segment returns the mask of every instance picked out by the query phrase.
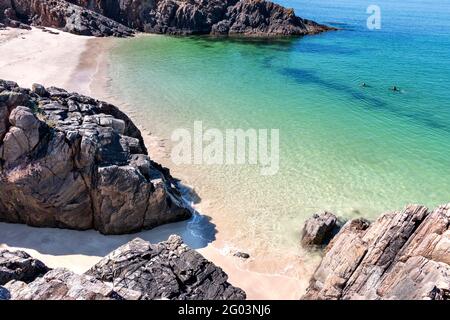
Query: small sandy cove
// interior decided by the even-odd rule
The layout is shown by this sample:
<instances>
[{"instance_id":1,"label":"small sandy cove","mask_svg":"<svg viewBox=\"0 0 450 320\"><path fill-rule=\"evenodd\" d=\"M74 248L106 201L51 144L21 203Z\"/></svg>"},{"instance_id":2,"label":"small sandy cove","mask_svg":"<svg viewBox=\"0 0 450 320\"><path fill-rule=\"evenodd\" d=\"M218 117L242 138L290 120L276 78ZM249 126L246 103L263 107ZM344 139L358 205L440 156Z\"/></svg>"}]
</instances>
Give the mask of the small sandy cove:
<instances>
[{"instance_id":1,"label":"small sandy cove","mask_svg":"<svg viewBox=\"0 0 450 320\"><path fill-rule=\"evenodd\" d=\"M189 222L179 222L136 234L116 236L104 236L95 231L80 231L40 228L33 228L23 225L0 223L0 248L19 249L26 251L34 257L40 259L51 267L64 267L78 273L84 272L111 251L136 237L140 237L154 243L166 240L170 234L179 234L188 245L219 266L229 275L229 282L245 290L249 299L299 299L306 288L311 269L305 275L285 276L249 271L250 266L257 266L268 262L258 262L256 257L252 257L247 261L233 256L232 252L226 250L215 242L209 244L194 236L189 230ZM0 79L13 80L23 87L30 87L34 83L60 87L108 101L107 93L101 90L107 80L106 71L106 51L119 39L82 37L51 29L52 33L33 28L32 30L9 29L0 31ZM158 160L157 154L162 151L154 148L157 144L146 135L146 143L152 157ZM117 105L126 111L126 106ZM265 265L260 265L258 269L264 269ZM220 230L220 224L216 227Z\"/></svg>"}]
</instances>

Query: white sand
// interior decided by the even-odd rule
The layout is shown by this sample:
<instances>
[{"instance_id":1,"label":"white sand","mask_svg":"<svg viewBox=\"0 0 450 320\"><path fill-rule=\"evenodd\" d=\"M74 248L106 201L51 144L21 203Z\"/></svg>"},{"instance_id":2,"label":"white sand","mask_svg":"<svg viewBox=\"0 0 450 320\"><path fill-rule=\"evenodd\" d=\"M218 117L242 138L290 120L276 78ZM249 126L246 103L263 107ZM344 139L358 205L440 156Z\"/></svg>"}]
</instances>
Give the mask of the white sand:
<instances>
[{"instance_id":1,"label":"white sand","mask_svg":"<svg viewBox=\"0 0 450 320\"><path fill-rule=\"evenodd\" d=\"M222 268L229 276L231 283L245 290L249 299L299 299L306 288L311 269L302 266L301 270L305 269L305 276L290 277L260 273L250 270L263 270L271 261L260 261L257 257L244 261L218 249L221 245L214 243L211 244L195 235L191 222L181 222L160 227L153 230L131 235L113 236L104 236L95 231L79 231L43 228L33 228L22 225L0 223L0 248L21 249L44 262L51 267L64 267L79 273L86 271L102 257L137 236L154 243L165 240L172 234L179 234L188 245ZM0 79L12 80L24 87L30 87L34 82L49 86L56 86L109 101L107 93L104 89L107 79L105 53L116 39L95 39L88 37L82 37L58 31L58 35L46 33L39 29L27 30L10 29L0 31ZM144 133L147 146L152 156L163 154L164 150L149 135ZM122 104L118 106L127 109ZM134 114L129 114L132 119Z\"/></svg>"},{"instance_id":2,"label":"white sand","mask_svg":"<svg viewBox=\"0 0 450 320\"><path fill-rule=\"evenodd\" d=\"M77 69L81 54L86 48L90 37L81 37L71 34L60 32L53 29L48 29L59 33L58 35L50 34L34 27L32 31L26 30L14 29L0 30L0 79L16 81L20 86L29 87L34 83L38 83L48 86L57 86L64 87L70 90L86 92L88 82L73 81L72 77Z\"/></svg>"}]
</instances>

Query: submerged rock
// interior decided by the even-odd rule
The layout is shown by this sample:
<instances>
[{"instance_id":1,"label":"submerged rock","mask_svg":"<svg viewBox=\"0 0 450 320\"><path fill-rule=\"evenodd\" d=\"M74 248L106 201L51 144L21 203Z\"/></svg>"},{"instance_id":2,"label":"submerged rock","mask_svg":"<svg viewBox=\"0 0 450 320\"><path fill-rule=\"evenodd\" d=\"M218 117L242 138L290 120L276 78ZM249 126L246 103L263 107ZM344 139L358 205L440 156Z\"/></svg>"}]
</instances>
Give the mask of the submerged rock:
<instances>
[{"instance_id":1,"label":"submerged rock","mask_svg":"<svg viewBox=\"0 0 450 320\"><path fill-rule=\"evenodd\" d=\"M341 230L333 239L326 249L325 255L313 277L304 299L432 299L441 300L450 298L450 243L449 239L450 231L450 203L439 207L430 213L428 209L422 206L408 206L403 211L384 214L371 225L364 220L359 219L347 222Z\"/></svg>"},{"instance_id":2,"label":"submerged rock","mask_svg":"<svg viewBox=\"0 0 450 320\"><path fill-rule=\"evenodd\" d=\"M121 234L152 228L162 224L186 219L191 216L189 207L185 204L177 187L177 183L171 176L168 170L153 162L149 157L140 132L128 117L114 106L91 98L57 88L34 85L32 90L20 88L16 83L0 80L0 185L0 221L27 224L32 226L80 229L95 229L105 234Z\"/></svg>"},{"instance_id":3,"label":"submerged rock","mask_svg":"<svg viewBox=\"0 0 450 320\"><path fill-rule=\"evenodd\" d=\"M66 31L83 35L106 36L130 36L134 30L153 33L184 35L200 34L260 36L287 35L302 35L318 33L334 29L296 16L293 9L288 9L268 1L260 0L212 0L208 1L198 0L157 0L153 1L143 0L124 1L120 0L103 1L99 0L90 1L84 0L34 0L30 1L14 0L0 0L0 21L4 21L10 25L17 23L30 23L41 26L59 28Z\"/></svg>"},{"instance_id":4,"label":"submerged rock","mask_svg":"<svg viewBox=\"0 0 450 320\"><path fill-rule=\"evenodd\" d=\"M142 299L178 299L185 300L216 299L245 299L246 295L241 289L234 287L227 282L228 278L223 271L212 263L203 258L200 254L184 245L180 237L172 235L168 240L157 245L153 245L141 239L136 239L112 252L93 267L86 274L106 282L112 282L114 289L119 291L125 289L142 293Z\"/></svg>"},{"instance_id":5,"label":"submerged rock","mask_svg":"<svg viewBox=\"0 0 450 320\"><path fill-rule=\"evenodd\" d=\"M337 217L333 214L329 212L324 211L324 212L316 214L305 222L304 226L301 233L301 244L305 247L322 246L327 244L331 239L338 231L340 227L340 224Z\"/></svg>"},{"instance_id":6,"label":"submerged rock","mask_svg":"<svg viewBox=\"0 0 450 320\"><path fill-rule=\"evenodd\" d=\"M237 252L233 254L233 256L244 259L249 259L250 257L251 256L247 253L243 252Z\"/></svg>"},{"instance_id":7,"label":"submerged rock","mask_svg":"<svg viewBox=\"0 0 450 320\"><path fill-rule=\"evenodd\" d=\"M48 272L49 270L41 261L34 259L29 255L22 251L11 252L6 250L0 250L0 285L4 285L8 282L12 280L18 280L24 282L30 282L34 280L38 277ZM5 294L5 291L2 292Z\"/></svg>"}]
</instances>

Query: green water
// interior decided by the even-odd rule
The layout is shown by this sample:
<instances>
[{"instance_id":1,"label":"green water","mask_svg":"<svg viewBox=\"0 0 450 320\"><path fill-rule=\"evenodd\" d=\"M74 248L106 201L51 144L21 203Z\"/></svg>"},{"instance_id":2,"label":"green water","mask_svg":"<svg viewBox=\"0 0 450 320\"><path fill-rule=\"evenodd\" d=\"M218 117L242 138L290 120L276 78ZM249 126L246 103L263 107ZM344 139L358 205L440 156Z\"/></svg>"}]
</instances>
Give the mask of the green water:
<instances>
[{"instance_id":1,"label":"green water","mask_svg":"<svg viewBox=\"0 0 450 320\"><path fill-rule=\"evenodd\" d=\"M275 246L297 246L300 226L314 212L325 209L346 217L364 216L373 219L386 210L399 209L410 202L433 206L450 201L449 182L450 172L450 41L449 4L436 0L423 4L416 0L402 6L386 0L380 1L383 11L383 29L371 32L365 26L367 2L344 0L340 6L330 1L281 1L307 16L326 23L339 22L346 30L309 37L274 41L233 39L181 38L154 36L121 41L111 54L111 88L115 95L130 103L139 122L158 136L168 139L175 128L192 129L194 121L202 121L205 128L270 128L280 129L280 172L274 176L262 177L257 166L179 166L166 162L175 173L189 172L186 182L196 187L200 197L209 201L212 212L203 212L214 217L219 214L235 227L235 239L262 239ZM401 88L400 94L388 89L394 84ZM360 87L364 81L371 87Z\"/></svg>"}]
</instances>

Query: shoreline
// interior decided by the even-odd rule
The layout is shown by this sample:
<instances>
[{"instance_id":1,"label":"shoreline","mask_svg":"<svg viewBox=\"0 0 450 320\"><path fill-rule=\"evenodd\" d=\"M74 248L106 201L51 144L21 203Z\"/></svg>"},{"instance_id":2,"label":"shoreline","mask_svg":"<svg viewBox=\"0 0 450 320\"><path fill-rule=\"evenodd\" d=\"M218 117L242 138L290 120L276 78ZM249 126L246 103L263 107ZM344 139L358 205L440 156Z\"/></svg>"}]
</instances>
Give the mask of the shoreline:
<instances>
[{"instance_id":1,"label":"shoreline","mask_svg":"<svg viewBox=\"0 0 450 320\"><path fill-rule=\"evenodd\" d=\"M43 230L20 225L0 224L0 248L5 247L16 249L23 249L53 267L65 267L77 272L85 271L107 253L129 240L139 237L151 242L159 242L165 240L172 233L180 234L188 245L194 248L206 258L222 268L228 274L230 283L246 291L248 299L300 299L309 283L309 275L315 270L304 266L296 273L276 274L263 271L271 264L283 266L284 261L263 257L252 252L252 257L246 261L233 256L225 239L216 239L212 243L196 245L201 242L190 234L188 222L167 225L148 231L130 235L106 237L92 230L80 233L72 230L47 229ZM5 50L9 52L0 59L0 66L8 66L0 70L0 78L16 81L22 86L30 87L32 83L40 83L46 86L57 86L115 104L134 121L137 117L131 104L119 100L109 92L108 64L107 53L120 39L110 38L97 38L77 36L58 31L58 35L45 33L35 27L31 31L12 29L1 31L0 35L8 34L6 40L0 42L0 51ZM135 121L142 134L150 155L157 163L167 161L167 149L163 141L156 136L147 128ZM213 217L215 223L222 234L225 226ZM23 40L27 40L27 46L18 46ZM203 213L201 204L193 207ZM8 247L8 243L17 244ZM23 234L28 235L21 239Z\"/></svg>"}]
</instances>

